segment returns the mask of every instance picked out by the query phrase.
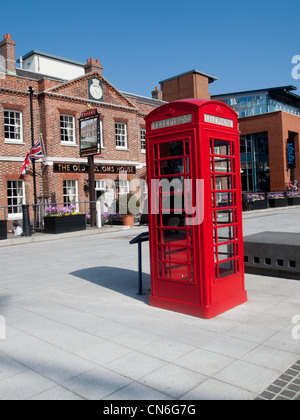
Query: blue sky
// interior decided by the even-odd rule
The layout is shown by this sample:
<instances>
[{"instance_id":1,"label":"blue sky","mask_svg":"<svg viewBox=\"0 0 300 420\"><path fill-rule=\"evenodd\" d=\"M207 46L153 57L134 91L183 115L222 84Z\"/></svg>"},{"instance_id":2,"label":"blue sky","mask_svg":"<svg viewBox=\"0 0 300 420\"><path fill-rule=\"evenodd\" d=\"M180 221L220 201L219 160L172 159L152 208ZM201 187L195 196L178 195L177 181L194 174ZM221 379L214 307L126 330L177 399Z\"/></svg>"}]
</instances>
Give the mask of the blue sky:
<instances>
[{"instance_id":1,"label":"blue sky","mask_svg":"<svg viewBox=\"0 0 300 420\"><path fill-rule=\"evenodd\" d=\"M85 63L89 57L99 58L104 67L104 75L117 89L151 97L151 92L162 80L193 69L197 69L219 78L210 87L211 94L215 94L288 85L295 85L300 96L300 80L292 79L291 70L296 65L291 63L293 56L300 55L300 2L295 0L278 1L254 0L248 2L232 0L224 1L180 0L97 0L93 2L72 0L32 1L16 1L12 2L5 1L1 5L1 27L0 40L8 32L16 42L16 54L17 58L34 49Z\"/></svg>"}]
</instances>

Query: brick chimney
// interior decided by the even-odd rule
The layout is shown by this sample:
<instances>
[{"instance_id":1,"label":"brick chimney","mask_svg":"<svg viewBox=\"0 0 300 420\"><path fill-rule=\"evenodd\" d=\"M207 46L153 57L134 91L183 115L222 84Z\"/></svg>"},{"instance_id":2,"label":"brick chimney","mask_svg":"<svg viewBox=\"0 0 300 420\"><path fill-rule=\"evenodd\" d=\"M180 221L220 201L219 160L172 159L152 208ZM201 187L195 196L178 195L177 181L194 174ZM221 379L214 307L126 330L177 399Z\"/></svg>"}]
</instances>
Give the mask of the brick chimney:
<instances>
[{"instance_id":1,"label":"brick chimney","mask_svg":"<svg viewBox=\"0 0 300 420\"><path fill-rule=\"evenodd\" d=\"M94 72L97 72L103 75L103 65L100 64L100 60L98 59L94 60L94 58L91 58L87 60L87 64L84 67L85 71L85 75L86 74Z\"/></svg>"},{"instance_id":2,"label":"brick chimney","mask_svg":"<svg viewBox=\"0 0 300 420\"><path fill-rule=\"evenodd\" d=\"M9 34L4 35L4 39L0 43L0 56L1 56L3 60L4 58L2 66L4 63L6 70L7 74L11 74L15 75L16 73L16 69L15 48L15 41L11 39L11 34L7 33Z\"/></svg>"},{"instance_id":3,"label":"brick chimney","mask_svg":"<svg viewBox=\"0 0 300 420\"><path fill-rule=\"evenodd\" d=\"M177 100L190 98L211 99L209 91L209 84L214 82L217 78L213 76L201 72L197 70L191 70L191 71L184 73L162 81L160 83L163 94L162 96L164 101L169 102Z\"/></svg>"},{"instance_id":4,"label":"brick chimney","mask_svg":"<svg viewBox=\"0 0 300 420\"><path fill-rule=\"evenodd\" d=\"M157 87L156 86L154 91L152 91L152 98L158 100L162 100L162 91L158 89L160 88Z\"/></svg>"}]
</instances>

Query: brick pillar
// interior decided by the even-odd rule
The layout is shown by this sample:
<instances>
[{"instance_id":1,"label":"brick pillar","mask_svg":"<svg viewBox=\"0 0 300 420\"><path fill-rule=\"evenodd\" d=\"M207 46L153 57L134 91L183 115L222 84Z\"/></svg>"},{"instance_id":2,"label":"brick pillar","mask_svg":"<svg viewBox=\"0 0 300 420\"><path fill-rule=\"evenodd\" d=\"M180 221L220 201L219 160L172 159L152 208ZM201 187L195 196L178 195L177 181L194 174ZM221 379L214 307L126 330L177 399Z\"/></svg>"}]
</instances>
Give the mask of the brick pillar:
<instances>
[{"instance_id":1,"label":"brick pillar","mask_svg":"<svg viewBox=\"0 0 300 420\"><path fill-rule=\"evenodd\" d=\"M7 34L5 35L4 36L4 40L0 42L0 55L2 58L1 63L2 67L4 64L7 74L16 74L16 69L15 48L15 41L11 39L11 34Z\"/></svg>"},{"instance_id":2,"label":"brick pillar","mask_svg":"<svg viewBox=\"0 0 300 420\"><path fill-rule=\"evenodd\" d=\"M103 65L101 65L99 60L98 58L95 62L94 58L91 58L87 60L87 64L84 66L85 72L85 74L91 73L96 71L102 75L103 75Z\"/></svg>"}]
</instances>

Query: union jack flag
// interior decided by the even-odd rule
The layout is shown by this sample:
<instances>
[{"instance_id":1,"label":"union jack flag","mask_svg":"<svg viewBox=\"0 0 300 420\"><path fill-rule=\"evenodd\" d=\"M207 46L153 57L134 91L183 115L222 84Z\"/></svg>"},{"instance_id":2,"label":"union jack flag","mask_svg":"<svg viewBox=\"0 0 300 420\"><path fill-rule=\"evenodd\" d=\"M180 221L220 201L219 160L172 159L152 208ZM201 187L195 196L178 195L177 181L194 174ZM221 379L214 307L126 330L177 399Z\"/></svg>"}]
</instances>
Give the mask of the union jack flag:
<instances>
[{"instance_id":1,"label":"union jack flag","mask_svg":"<svg viewBox=\"0 0 300 420\"><path fill-rule=\"evenodd\" d=\"M44 157L44 155L42 151L40 139L36 143L30 150L27 154L23 163L21 171L21 175L24 177L25 177L27 168L31 161L40 159Z\"/></svg>"}]
</instances>

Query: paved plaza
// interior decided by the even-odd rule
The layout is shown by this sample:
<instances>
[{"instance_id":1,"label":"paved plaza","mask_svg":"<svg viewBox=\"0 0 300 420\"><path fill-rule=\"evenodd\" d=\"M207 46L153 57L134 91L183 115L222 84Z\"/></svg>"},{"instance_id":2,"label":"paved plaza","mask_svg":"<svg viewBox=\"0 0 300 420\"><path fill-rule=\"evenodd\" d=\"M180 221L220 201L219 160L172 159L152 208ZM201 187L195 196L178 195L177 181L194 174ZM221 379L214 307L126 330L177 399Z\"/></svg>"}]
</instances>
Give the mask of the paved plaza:
<instances>
[{"instance_id":1,"label":"paved plaza","mask_svg":"<svg viewBox=\"0 0 300 420\"><path fill-rule=\"evenodd\" d=\"M0 400L153 400L170 400L237 399L247 400L262 399L300 399L300 281L246 274L246 287L248 294L248 302L211 320L205 320L148 306L150 284L148 243L143 243L143 296L138 296L137 247L128 243L131 239L148 228L142 227L126 230L107 227L100 230L94 229L76 234L62 235L36 234L29 238L16 238L0 241L1 276L0 281L0 317L2 337L0 341ZM244 213L244 236L264 231L300 232L300 208L281 209Z\"/></svg>"}]
</instances>

